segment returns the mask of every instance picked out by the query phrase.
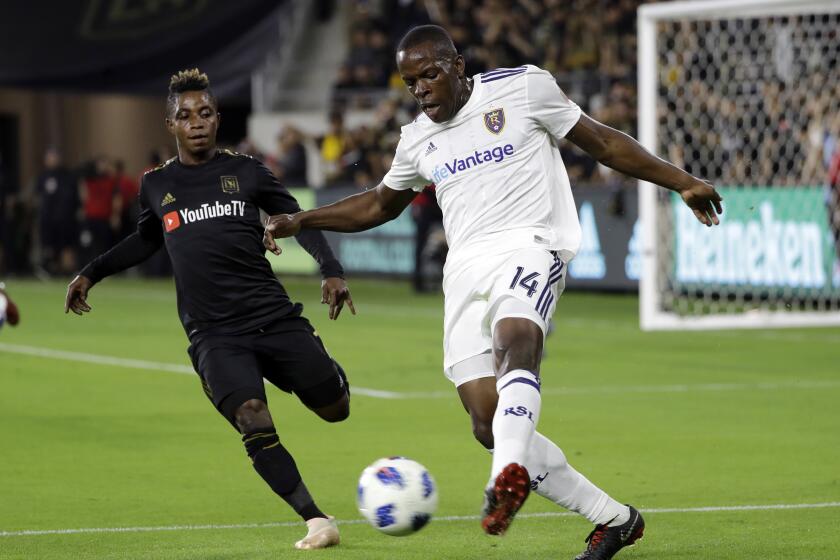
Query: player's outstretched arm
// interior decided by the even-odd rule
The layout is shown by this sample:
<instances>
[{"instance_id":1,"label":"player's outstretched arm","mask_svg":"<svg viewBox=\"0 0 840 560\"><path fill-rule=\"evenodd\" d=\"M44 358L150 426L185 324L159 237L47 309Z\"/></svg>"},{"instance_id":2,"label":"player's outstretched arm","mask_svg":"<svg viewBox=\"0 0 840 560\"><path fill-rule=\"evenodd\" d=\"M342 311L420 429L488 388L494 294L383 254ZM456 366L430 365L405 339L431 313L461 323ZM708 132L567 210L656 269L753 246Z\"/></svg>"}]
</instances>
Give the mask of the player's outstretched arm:
<instances>
[{"instance_id":1,"label":"player's outstretched arm","mask_svg":"<svg viewBox=\"0 0 840 560\"><path fill-rule=\"evenodd\" d=\"M276 254L281 253L273 239L296 236L302 228L344 232L356 232L370 229L398 217L418 193L412 190L394 190L381 183L377 187L355 195L350 196L326 206L293 214L271 215L267 223L264 238L265 248Z\"/></svg>"},{"instance_id":2,"label":"player's outstretched arm","mask_svg":"<svg viewBox=\"0 0 840 560\"><path fill-rule=\"evenodd\" d=\"M128 236L108 251L92 260L69 284L65 302L65 313L71 310L79 316L91 309L86 300L89 291L92 286L106 277L125 270L143 262L153 255L163 244L162 237L147 238L142 236L139 231Z\"/></svg>"},{"instance_id":3,"label":"player's outstretched arm","mask_svg":"<svg viewBox=\"0 0 840 560\"><path fill-rule=\"evenodd\" d=\"M582 114L577 123L565 137L597 160L607 166L633 177L659 185L679 193L684 201L693 211L699 221L708 226L720 224L718 214L722 213L721 197L710 183L696 178L679 168L649 152L631 137Z\"/></svg>"}]
</instances>

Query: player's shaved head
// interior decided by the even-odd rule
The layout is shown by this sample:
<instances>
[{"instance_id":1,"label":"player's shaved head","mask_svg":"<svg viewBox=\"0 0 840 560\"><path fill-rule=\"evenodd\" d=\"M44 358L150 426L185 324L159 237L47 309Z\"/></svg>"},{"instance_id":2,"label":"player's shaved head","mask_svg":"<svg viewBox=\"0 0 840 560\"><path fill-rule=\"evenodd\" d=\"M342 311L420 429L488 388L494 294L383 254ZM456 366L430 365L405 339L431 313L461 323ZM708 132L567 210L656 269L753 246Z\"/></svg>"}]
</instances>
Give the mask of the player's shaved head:
<instances>
[{"instance_id":1,"label":"player's shaved head","mask_svg":"<svg viewBox=\"0 0 840 560\"><path fill-rule=\"evenodd\" d=\"M400 41L396 53L397 68L403 81L426 115L434 122L443 122L451 118L468 101L471 91L471 82L464 74L465 64L463 56L459 55L449 33L438 25L424 25L412 28Z\"/></svg>"},{"instance_id":2,"label":"player's shaved head","mask_svg":"<svg viewBox=\"0 0 840 560\"><path fill-rule=\"evenodd\" d=\"M397 48L397 54L422 45L427 45L431 46L434 53L438 56L443 58L452 59L459 55L450 35L444 28L436 25L421 25L413 28L406 33L400 41Z\"/></svg>"}]
</instances>

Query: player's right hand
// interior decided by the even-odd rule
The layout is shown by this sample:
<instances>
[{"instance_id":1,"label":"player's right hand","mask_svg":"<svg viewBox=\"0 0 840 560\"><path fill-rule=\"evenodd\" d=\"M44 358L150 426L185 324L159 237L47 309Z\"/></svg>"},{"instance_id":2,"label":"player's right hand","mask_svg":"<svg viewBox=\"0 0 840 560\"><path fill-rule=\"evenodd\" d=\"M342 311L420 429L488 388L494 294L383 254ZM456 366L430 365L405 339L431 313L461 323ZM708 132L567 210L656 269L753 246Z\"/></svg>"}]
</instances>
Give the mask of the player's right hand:
<instances>
[{"instance_id":1,"label":"player's right hand","mask_svg":"<svg viewBox=\"0 0 840 560\"><path fill-rule=\"evenodd\" d=\"M265 248L278 256L282 251L276 243L274 238L283 238L292 237L298 234L301 228L299 222L294 214L279 214L270 216L266 224L263 240Z\"/></svg>"},{"instance_id":2,"label":"player's right hand","mask_svg":"<svg viewBox=\"0 0 840 560\"><path fill-rule=\"evenodd\" d=\"M86 299L89 291L93 284L89 278L78 274L69 285L67 291L65 303L65 314L72 310L76 315L81 315L85 312L91 311L91 307L87 304Z\"/></svg>"}]
</instances>

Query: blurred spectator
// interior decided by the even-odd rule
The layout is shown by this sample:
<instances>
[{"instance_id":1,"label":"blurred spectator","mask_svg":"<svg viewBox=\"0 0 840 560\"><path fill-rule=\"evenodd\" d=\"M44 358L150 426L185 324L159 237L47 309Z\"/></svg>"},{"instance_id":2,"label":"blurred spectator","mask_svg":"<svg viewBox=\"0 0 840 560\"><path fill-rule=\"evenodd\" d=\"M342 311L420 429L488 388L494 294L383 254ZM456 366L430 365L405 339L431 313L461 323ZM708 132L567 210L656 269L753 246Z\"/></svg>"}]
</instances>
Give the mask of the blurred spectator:
<instances>
[{"instance_id":1,"label":"blurred spectator","mask_svg":"<svg viewBox=\"0 0 840 560\"><path fill-rule=\"evenodd\" d=\"M392 56L388 39L385 34L370 23L357 24L351 33L351 47L346 63L352 72L353 85L360 88L373 87L381 87L386 86L390 68L387 59Z\"/></svg>"},{"instance_id":2,"label":"blurred spectator","mask_svg":"<svg viewBox=\"0 0 840 560\"><path fill-rule=\"evenodd\" d=\"M243 138L237 145L234 150L236 152L242 154L249 155L261 161L265 160L264 154L255 146L251 140L247 138Z\"/></svg>"},{"instance_id":3,"label":"blurred spectator","mask_svg":"<svg viewBox=\"0 0 840 560\"><path fill-rule=\"evenodd\" d=\"M63 165L61 154L57 149L51 148L46 151L44 158L44 170L37 178L35 188L35 201L39 223L40 245L40 266L49 275L68 275L76 270L76 254L79 238L78 218L79 204L79 185L77 176Z\"/></svg>"},{"instance_id":4,"label":"blurred spectator","mask_svg":"<svg viewBox=\"0 0 840 560\"><path fill-rule=\"evenodd\" d=\"M101 254L113 245L115 236L118 231L122 209L122 202L115 178L113 166L110 160L103 156L96 158L92 171L82 182L81 196L84 210L84 228L81 238L81 244L88 256L83 260L90 260L93 256Z\"/></svg>"},{"instance_id":5,"label":"blurred spectator","mask_svg":"<svg viewBox=\"0 0 840 560\"><path fill-rule=\"evenodd\" d=\"M352 91L355 87L352 68L347 64L343 64L339 69L338 74L335 79L334 86L337 99L342 100L346 97L345 92Z\"/></svg>"},{"instance_id":6,"label":"blurred spectator","mask_svg":"<svg viewBox=\"0 0 840 560\"><path fill-rule=\"evenodd\" d=\"M277 154L271 161L273 170L278 179L287 187L300 187L308 185L307 176L307 161L306 150L303 144L303 135L296 127L286 125L277 136Z\"/></svg>"},{"instance_id":7,"label":"blurred spectator","mask_svg":"<svg viewBox=\"0 0 840 560\"><path fill-rule=\"evenodd\" d=\"M140 177L139 185L142 181L142 177L145 173L154 169L169 161L174 155L172 151L168 146L166 146L153 150L149 153L149 157L147 165L143 170L143 172Z\"/></svg>"},{"instance_id":8,"label":"blurred spectator","mask_svg":"<svg viewBox=\"0 0 840 560\"><path fill-rule=\"evenodd\" d=\"M426 264L428 260L434 260L441 268L446 255L439 255L434 259L429 259L426 250L430 235L436 227L442 228L442 213L436 199L435 185L429 185L412 201L411 206L412 217L416 225L414 261L414 268L412 280L414 291L420 293L429 291L433 288L426 283Z\"/></svg>"},{"instance_id":9,"label":"blurred spectator","mask_svg":"<svg viewBox=\"0 0 840 560\"><path fill-rule=\"evenodd\" d=\"M352 183L357 185L367 177L368 172L364 141L365 137L365 127L360 127L351 131L346 134L343 143L343 149L338 162L337 172L333 177L333 183Z\"/></svg>"},{"instance_id":10,"label":"blurred spectator","mask_svg":"<svg viewBox=\"0 0 840 560\"><path fill-rule=\"evenodd\" d=\"M341 175L341 159L345 146L345 134L343 114L340 110L332 110L329 116L329 127L327 132L321 141L321 158L325 167L325 173L328 182L333 182Z\"/></svg>"},{"instance_id":11,"label":"blurred spectator","mask_svg":"<svg viewBox=\"0 0 840 560\"><path fill-rule=\"evenodd\" d=\"M37 215L33 209L34 191L34 181L30 182L25 189L21 189L17 181L14 162L4 157L9 155L0 152L0 270L4 273L24 274L31 273L33 261L31 257L34 236L37 223Z\"/></svg>"},{"instance_id":12,"label":"blurred spectator","mask_svg":"<svg viewBox=\"0 0 840 560\"><path fill-rule=\"evenodd\" d=\"M115 173L114 180L119 193L121 210L119 222L118 239L122 239L134 232L136 229L136 223L139 213L139 202L138 198L139 188L139 184L133 179L125 174L125 168L123 160L116 160L114 164Z\"/></svg>"}]
</instances>

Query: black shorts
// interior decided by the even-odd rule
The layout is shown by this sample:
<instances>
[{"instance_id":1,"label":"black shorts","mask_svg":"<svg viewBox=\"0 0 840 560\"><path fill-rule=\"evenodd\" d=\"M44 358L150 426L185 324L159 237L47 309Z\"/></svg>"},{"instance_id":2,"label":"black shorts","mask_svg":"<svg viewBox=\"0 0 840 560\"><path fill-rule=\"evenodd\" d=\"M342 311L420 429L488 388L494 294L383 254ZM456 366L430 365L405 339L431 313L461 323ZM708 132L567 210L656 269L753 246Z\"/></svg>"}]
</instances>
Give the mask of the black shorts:
<instances>
[{"instance_id":1,"label":"black shorts","mask_svg":"<svg viewBox=\"0 0 840 560\"><path fill-rule=\"evenodd\" d=\"M187 348L194 367L201 379L204 391L219 411L234 424L233 413L240 404L253 397L267 402L263 378L283 391L296 394L303 404L310 408L320 408L338 401L348 390L343 370L330 356L309 321L301 316L278 321L253 333L231 336L200 336ZM225 402L228 397L239 402Z\"/></svg>"}]
</instances>

